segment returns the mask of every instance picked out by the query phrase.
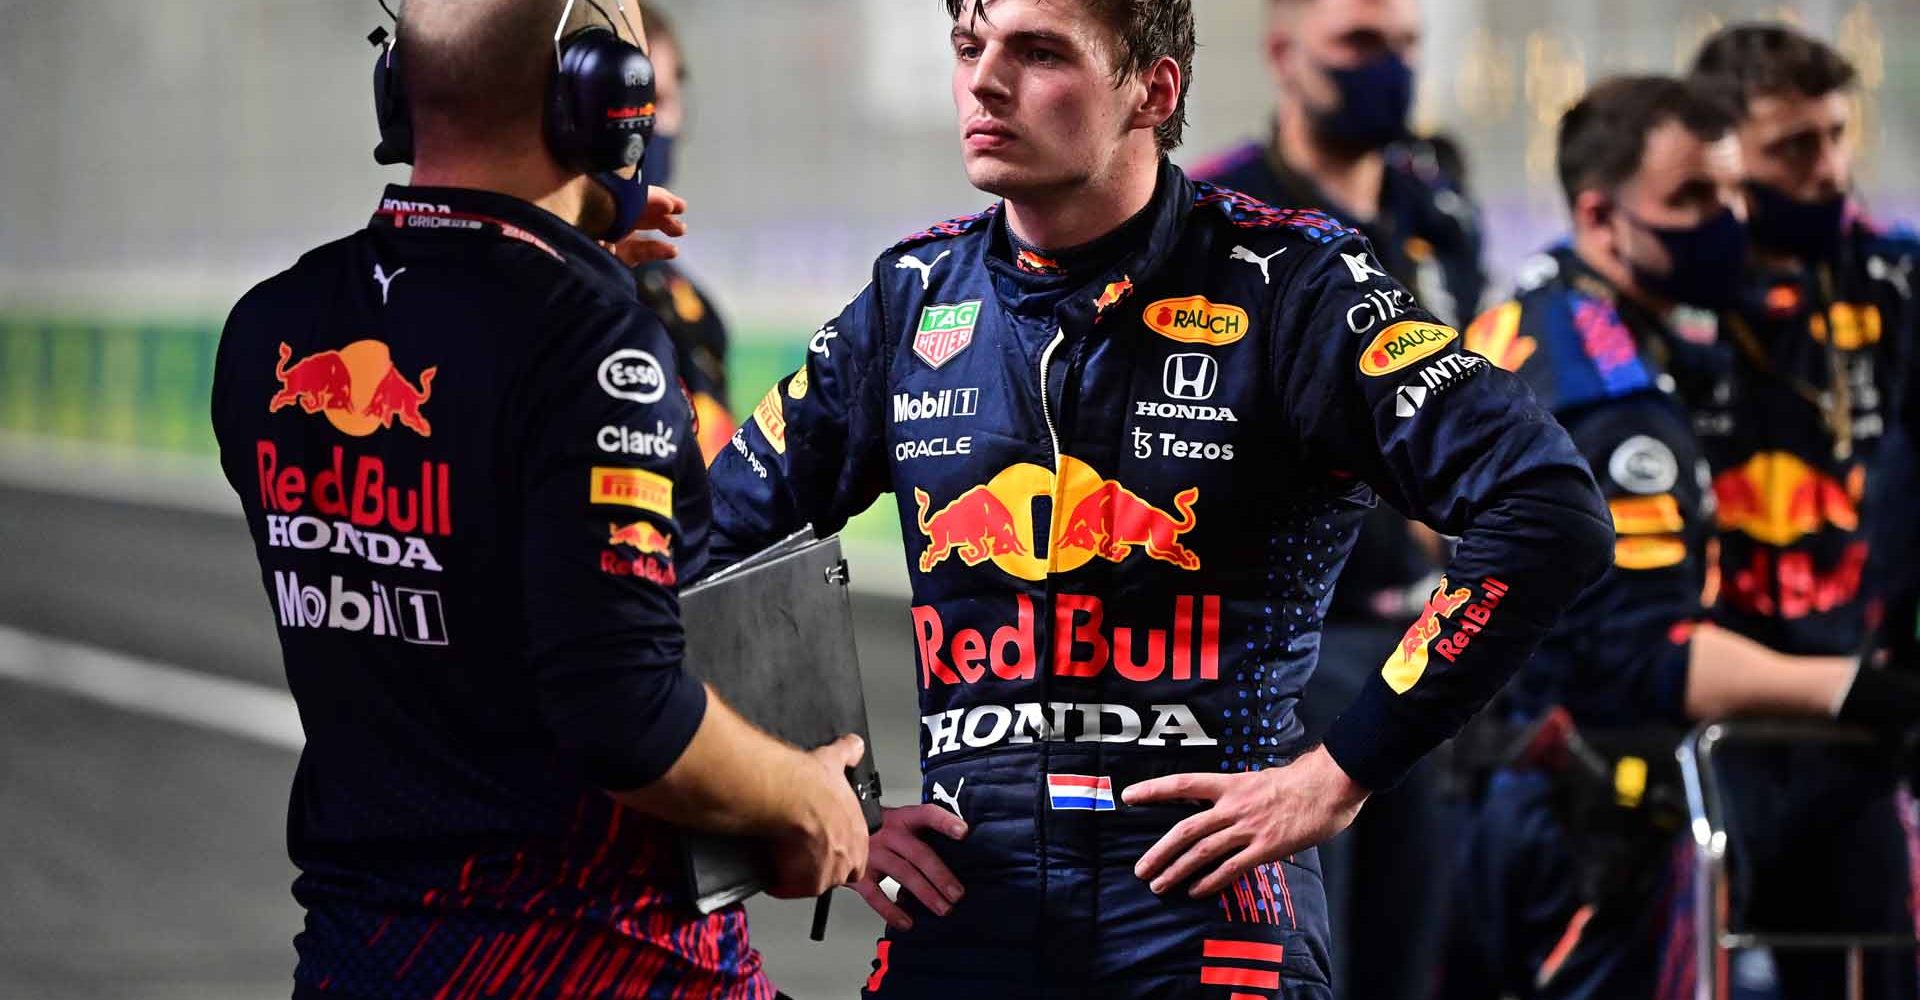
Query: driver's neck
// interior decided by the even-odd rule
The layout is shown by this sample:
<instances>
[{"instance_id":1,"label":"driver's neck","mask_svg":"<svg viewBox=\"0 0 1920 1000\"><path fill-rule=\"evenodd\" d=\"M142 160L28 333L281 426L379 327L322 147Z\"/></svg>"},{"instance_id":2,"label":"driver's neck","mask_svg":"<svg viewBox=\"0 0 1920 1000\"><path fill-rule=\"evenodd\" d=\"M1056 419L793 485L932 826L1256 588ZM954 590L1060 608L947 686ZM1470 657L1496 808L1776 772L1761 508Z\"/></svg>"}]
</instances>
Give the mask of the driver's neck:
<instances>
[{"instance_id":1,"label":"driver's neck","mask_svg":"<svg viewBox=\"0 0 1920 1000\"><path fill-rule=\"evenodd\" d=\"M592 179L565 170L543 146L478 150L459 147L436 148L422 145L409 181L412 186L461 188L488 191L511 196L535 205L581 229L595 208L590 196Z\"/></svg>"},{"instance_id":2,"label":"driver's neck","mask_svg":"<svg viewBox=\"0 0 1920 1000\"><path fill-rule=\"evenodd\" d=\"M1153 199L1158 183L1160 159L1157 148L1148 142L1145 156L1136 151L1123 154L1125 160L1103 177L1076 186L1068 190L1043 193L1024 192L1006 198L1007 222L1013 233L1026 243L1048 251L1079 247L1107 235L1143 211Z\"/></svg>"},{"instance_id":3,"label":"driver's neck","mask_svg":"<svg viewBox=\"0 0 1920 1000\"><path fill-rule=\"evenodd\" d=\"M1288 168L1312 181L1335 204L1328 207L1356 222L1370 222L1380 215L1385 172L1385 155L1378 149L1356 152L1326 143L1316 132L1304 106L1298 100L1284 100L1276 110L1276 152Z\"/></svg>"}]
</instances>

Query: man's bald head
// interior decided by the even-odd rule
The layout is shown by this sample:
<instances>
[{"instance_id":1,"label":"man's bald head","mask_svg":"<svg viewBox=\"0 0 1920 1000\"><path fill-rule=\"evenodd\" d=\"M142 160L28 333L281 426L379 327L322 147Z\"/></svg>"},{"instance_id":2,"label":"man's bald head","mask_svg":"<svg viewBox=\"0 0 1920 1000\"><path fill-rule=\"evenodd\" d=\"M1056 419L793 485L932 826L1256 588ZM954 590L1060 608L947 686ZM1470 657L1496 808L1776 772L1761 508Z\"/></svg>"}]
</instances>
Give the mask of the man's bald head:
<instances>
[{"instance_id":1,"label":"man's bald head","mask_svg":"<svg viewBox=\"0 0 1920 1000\"><path fill-rule=\"evenodd\" d=\"M567 0L408 0L402 13L398 48L401 75L419 145L426 149L490 147L540 138L552 76L556 68L553 35ZM562 36L596 23L607 26L593 6L581 0L571 13ZM633 39L616 14L614 29L624 38Z\"/></svg>"}]
</instances>

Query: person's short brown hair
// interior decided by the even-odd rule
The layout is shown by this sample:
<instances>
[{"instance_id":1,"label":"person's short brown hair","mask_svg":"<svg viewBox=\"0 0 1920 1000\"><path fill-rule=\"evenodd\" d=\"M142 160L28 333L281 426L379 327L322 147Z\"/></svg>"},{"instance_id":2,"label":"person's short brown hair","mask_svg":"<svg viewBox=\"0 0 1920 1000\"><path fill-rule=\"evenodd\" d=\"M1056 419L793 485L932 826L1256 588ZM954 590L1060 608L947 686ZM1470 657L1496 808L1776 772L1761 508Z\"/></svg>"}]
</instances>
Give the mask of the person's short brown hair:
<instances>
[{"instance_id":1,"label":"person's short brown hair","mask_svg":"<svg viewBox=\"0 0 1920 1000\"><path fill-rule=\"evenodd\" d=\"M1833 47L1792 27L1777 23L1749 23L1730 26L1707 38L1696 56L1691 74L1697 82L1724 90L1744 117L1749 101L1756 97L1789 94L1818 98L1854 85L1858 75L1852 64Z\"/></svg>"},{"instance_id":2,"label":"person's short brown hair","mask_svg":"<svg viewBox=\"0 0 1920 1000\"><path fill-rule=\"evenodd\" d=\"M1570 207L1584 190L1616 190L1639 172L1649 134L1667 122L1676 121L1702 141L1713 142L1731 133L1738 116L1720 90L1690 81L1650 75L1613 77L1599 83L1562 117L1558 136L1557 165L1562 187Z\"/></svg>"},{"instance_id":3,"label":"person's short brown hair","mask_svg":"<svg viewBox=\"0 0 1920 1000\"><path fill-rule=\"evenodd\" d=\"M1191 0L1082 0L1120 39L1120 49L1114 64L1116 87L1153 66L1161 58L1174 58L1181 71L1181 91L1173 114L1155 130L1156 145L1163 156L1182 145L1187 118L1187 99L1191 84L1197 38ZM944 0L950 17L957 22L970 0ZM984 8L991 0L979 0L974 16L985 17Z\"/></svg>"}]
</instances>

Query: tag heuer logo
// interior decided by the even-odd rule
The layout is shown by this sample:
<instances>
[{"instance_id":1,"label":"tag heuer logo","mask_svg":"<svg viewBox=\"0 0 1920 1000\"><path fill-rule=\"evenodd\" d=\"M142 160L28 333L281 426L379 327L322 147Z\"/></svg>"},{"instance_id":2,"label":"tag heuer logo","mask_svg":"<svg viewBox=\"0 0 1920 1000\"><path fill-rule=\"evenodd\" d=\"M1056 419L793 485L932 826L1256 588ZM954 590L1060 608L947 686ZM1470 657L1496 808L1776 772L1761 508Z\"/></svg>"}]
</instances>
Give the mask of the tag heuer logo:
<instances>
[{"instance_id":1,"label":"tag heuer logo","mask_svg":"<svg viewBox=\"0 0 1920 1000\"><path fill-rule=\"evenodd\" d=\"M923 310L915 337L913 348L915 354L933 368L938 369L971 344L982 300L974 300L957 304L928 306Z\"/></svg>"}]
</instances>

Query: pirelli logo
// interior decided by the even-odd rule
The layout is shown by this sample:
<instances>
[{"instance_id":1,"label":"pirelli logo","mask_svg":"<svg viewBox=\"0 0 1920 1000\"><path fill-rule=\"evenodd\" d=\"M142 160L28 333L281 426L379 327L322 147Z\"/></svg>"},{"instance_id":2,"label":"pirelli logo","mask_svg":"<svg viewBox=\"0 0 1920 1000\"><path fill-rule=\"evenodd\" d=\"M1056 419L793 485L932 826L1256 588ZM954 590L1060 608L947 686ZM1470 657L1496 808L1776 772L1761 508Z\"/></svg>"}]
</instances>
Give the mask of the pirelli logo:
<instances>
[{"instance_id":1,"label":"pirelli logo","mask_svg":"<svg viewBox=\"0 0 1920 1000\"><path fill-rule=\"evenodd\" d=\"M614 505L644 510L668 518L673 517L673 483L669 478L643 469L595 467L591 471L590 502L595 505Z\"/></svg>"}]
</instances>

